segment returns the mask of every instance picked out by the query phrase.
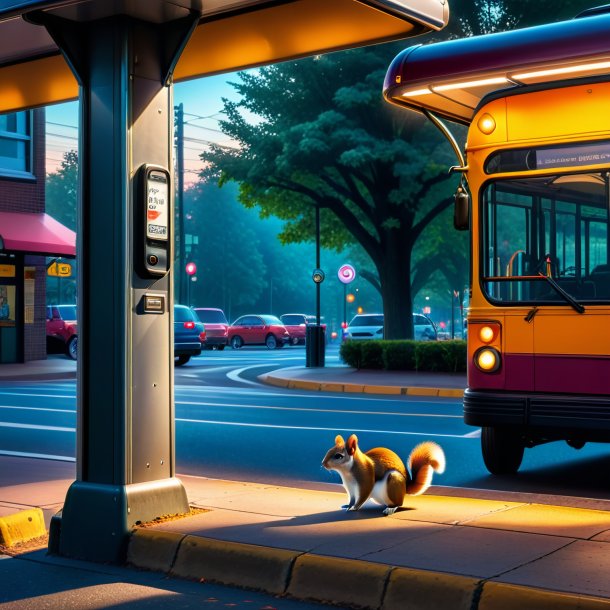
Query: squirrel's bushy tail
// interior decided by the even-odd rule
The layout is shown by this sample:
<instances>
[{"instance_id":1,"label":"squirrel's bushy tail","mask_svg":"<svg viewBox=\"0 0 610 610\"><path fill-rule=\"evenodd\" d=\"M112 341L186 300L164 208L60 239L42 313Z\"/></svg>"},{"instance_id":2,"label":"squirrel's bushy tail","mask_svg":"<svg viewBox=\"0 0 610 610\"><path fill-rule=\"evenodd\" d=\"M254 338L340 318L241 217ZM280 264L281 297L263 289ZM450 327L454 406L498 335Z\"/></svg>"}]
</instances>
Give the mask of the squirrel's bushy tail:
<instances>
[{"instance_id":1,"label":"squirrel's bushy tail","mask_svg":"<svg viewBox=\"0 0 610 610\"><path fill-rule=\"evenodd\" d=\"M431 441L427 441L416 446L412 451L408 459L407 468L411 474L411 478L406 487L406 493L409 495L419 495L425 492L431 484L434 470L440 474L444 472L446 463L444 452L439 445Z\"/></svg>"}]
</instances>

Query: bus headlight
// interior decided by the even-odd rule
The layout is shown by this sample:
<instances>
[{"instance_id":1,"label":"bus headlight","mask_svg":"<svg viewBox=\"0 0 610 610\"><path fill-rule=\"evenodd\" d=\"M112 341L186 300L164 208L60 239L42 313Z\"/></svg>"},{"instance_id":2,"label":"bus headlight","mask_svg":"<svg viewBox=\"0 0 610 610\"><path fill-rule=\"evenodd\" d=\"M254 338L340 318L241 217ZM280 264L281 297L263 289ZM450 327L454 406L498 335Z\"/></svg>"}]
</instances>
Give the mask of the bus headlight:
<instances>
[{"instance_id":1,"label":"bus headlight","mask_svg":"<svg viewBox=\"0 0 610 610\"><path fill-rule=\"evenodd\" d=\"M496 372L500 368L501 362L501 357L499 351L492 347L483 347L475 352L474 359L475 365L482 371L488 373Z\"/></svg>"},{"instance_id":2,"label":"bus headlight","mask_svg":"<svg viewBox=\"0 0 610 610\"><path fill-rule=\"evenodd\" d=\"M479 338L482 342L486 344L490 344L494 339L496 334L491 326L486 326L480 327L479 334Z\"/></svg>"}]
</instances>

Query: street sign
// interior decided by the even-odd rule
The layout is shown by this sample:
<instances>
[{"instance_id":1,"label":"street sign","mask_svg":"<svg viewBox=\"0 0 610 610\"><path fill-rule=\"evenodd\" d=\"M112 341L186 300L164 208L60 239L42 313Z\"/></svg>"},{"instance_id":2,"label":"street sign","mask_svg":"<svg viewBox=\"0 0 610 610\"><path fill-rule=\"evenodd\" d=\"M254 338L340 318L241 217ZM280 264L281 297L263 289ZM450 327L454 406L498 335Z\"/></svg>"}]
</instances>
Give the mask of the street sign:
<instances>
[{"instance_id":1,"label":"street sign","mask_svg":"<svg viewBox=\"0 0 610 610\"><path fill-rule=\"evenodd\" d=\"M54 277L71 277L72 273L72 266L68 263L53 262L47 269L47 275Z\"/></svg>"}]
</instances>

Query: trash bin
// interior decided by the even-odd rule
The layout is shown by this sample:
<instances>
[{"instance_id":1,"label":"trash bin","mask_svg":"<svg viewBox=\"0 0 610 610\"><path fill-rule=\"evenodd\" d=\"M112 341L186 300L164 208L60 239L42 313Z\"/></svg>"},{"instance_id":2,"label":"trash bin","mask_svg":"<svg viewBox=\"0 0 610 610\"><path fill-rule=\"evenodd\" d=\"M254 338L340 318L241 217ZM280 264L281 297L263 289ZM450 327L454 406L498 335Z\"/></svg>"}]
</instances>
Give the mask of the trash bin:
<instances>
[{"instance_id":1,"label":"trash bin","mask_svg":"<svg viewBox=\"0 0 610 610\"><path fill-rule=\"evenodd\" d=\"M321 325L308 325L306 328L306 342L305 346L306 350L306 367L325 367L325 328Z\"/></svg>"}]
</instances>

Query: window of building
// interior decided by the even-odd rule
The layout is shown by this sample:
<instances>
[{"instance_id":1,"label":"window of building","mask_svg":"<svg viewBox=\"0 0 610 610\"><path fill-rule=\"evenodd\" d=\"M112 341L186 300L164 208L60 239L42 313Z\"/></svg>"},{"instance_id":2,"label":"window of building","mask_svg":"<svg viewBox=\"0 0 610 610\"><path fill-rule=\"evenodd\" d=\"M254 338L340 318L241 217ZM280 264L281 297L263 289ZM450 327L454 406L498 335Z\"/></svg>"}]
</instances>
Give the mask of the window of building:
<instances>
[{"instance_id":1,"label":"window of building","mask_svg":"<svg viewBox=\"0 0 610 610\"><path fill-rule=\"evenodd\" d=\"M29 111L18 112L0 115L0 177L33 178L32 155L32 117Z\"/></svg>"}]
</instances>

